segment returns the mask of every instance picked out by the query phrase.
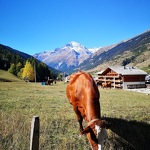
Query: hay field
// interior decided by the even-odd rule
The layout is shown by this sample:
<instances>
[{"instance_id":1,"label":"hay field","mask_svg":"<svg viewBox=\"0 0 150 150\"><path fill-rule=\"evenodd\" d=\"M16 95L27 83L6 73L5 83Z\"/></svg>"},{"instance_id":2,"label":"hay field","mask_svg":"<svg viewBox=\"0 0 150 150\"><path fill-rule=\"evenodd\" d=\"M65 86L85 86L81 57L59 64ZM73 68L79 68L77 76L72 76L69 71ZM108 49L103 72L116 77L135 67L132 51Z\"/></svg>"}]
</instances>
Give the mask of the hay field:
<instances>
[{"instance_id":1,"label":"hay field","mask_svg":"<svg viewBox=\"0 0 150 150\"><path fill-rule=\"evenodd\" d=\"M12 82L0 82L0 150L25 150L29 149L30 141L30 134L31 120L33 116L38 115L40 118L40 150L86 150L91 149L85 136L79 136L78 123L72 108L67 99L65 93L66 84L63 82L59 82L55 85L48 86L44 86L39 83L27 83L20 81L16 80ZM99 88L101 95L100 104L101 102L101 113L103 118L110 121L113 125L111 130L108 130L108 138L104 142L104 149L135 149L144 150L150 148L150 108L150 96L145 94L121 90L110 89L103 89ZM0 76L2 79L2 75L0 71Z\"/></svg>"}]
</instances>

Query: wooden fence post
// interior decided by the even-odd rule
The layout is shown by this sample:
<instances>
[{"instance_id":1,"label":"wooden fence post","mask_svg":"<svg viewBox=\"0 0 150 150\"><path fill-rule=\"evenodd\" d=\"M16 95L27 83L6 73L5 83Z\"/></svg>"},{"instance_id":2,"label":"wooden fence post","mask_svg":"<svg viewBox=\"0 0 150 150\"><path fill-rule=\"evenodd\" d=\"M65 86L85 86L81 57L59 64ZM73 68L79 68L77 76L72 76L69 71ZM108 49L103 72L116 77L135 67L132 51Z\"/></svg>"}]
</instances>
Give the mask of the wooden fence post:
<instances>
[{"instance_id":1,"label":"wooden fence post","mask_svg":"<svg viewBox=\"0 0 150 150\"><path fill-rule=\"evenodd\" d=\"M39 129L40 131L39 127L40 129L39 116L33 116L31 125L31 129L30 144L30 150L39 150Z\"/></svg>"}]
</instances>

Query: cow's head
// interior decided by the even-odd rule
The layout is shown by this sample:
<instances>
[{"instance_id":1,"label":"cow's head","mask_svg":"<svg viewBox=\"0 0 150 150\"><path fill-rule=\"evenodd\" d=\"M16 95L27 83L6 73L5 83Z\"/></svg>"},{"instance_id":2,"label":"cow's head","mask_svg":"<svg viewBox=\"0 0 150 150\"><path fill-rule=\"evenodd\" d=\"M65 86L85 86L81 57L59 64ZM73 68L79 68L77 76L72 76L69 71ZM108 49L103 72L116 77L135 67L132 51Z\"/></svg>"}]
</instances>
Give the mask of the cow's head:
<instances>
[{"instance_id":1,"label":"cow's head","mask_svg":"<svg viewBox=\"0 0 150 150\"><path fill-rule=\"evenodd\" d=\"M98 148L101 144L103 140L107 137L107 134L106 129L110 128L111 124L103 120L99 120L101 119L97 120L96 120L90 123L89 124L81 133L82 135L85 134L86 134L90 144L93 150L98 150Z\"/></svg>"}]
</instances>

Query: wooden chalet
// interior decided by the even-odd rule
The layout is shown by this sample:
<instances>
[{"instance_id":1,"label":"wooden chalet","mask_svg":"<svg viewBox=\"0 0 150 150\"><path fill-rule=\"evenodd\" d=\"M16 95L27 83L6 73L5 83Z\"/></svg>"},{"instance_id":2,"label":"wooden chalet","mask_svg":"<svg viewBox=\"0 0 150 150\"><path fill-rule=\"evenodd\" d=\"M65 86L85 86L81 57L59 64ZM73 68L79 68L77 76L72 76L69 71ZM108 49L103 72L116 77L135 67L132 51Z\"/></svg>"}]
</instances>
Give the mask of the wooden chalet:
<instances>
[{"instance_id":1,"label":"wooden chalet","mask_svg":"<svg viewBox=\"0 0 150 150\"><path fill-rule=\"evenodd\" d=\"M145 88L146 86L145 82L145 78L147 74L146 72L135 67L118 66L113 66L105 69L104 71L96 73L98 74L98 76L97 80L96 80L98 84L102 84L104 81L105 83L110 81L111 83L111 87L113 88L128 89L141 88Z\"/></svg>"}]
</instances>

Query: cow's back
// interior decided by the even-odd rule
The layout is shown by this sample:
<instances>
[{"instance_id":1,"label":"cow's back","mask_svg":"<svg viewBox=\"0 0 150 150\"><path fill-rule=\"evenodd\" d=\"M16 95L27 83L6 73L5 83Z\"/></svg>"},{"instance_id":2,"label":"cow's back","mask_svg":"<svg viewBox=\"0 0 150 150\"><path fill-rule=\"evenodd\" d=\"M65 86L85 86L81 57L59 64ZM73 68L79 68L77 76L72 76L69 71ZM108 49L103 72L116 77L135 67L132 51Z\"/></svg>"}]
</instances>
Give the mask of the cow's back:
<instances>
[{"instance_id":1,"label":"cow's back","mask_svg":"<svg viewBox=\"0 0 150 150\"><path fill-rule=\"evenodd\" d=\"M87 96L89 95L89 96L91 95L95 97L96 95L99 99L99 92L97 86L94 81L92 77L90 75L80 71L78 73L74 74L71 75L70 78L69 84L67 86L67 96L70 100L71 96L75 95L74 96L74 98L79 99L79 98L81 99L85 98L85 95L88 93L86 92L89 92ZM80 97L78 96L81 96L82 93L82 96L84 95L84 97Z\"/></svg>"}]
</instances>

